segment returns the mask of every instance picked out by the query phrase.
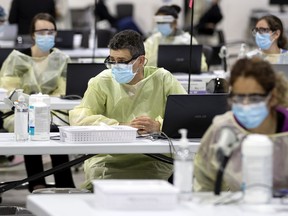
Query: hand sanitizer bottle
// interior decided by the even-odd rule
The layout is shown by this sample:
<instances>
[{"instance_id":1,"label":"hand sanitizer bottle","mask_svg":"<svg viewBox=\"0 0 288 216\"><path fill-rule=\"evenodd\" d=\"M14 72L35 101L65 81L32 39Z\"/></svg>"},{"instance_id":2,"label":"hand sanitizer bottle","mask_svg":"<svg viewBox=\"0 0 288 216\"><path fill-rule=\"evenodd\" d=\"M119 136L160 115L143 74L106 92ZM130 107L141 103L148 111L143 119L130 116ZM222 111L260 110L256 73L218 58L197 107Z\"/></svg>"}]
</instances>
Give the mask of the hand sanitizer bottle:
<instances>
[{"instance_id":1,"label":"hand sanitizer bottle","mask_svg":"<svg viewBox=\"0 0 288 216\"><path fill-rule=\"evenodd\" d=\"M187 129L180 129L179 132L181 135L180 145L178 149L177 148L174 157L174 181L173 179L174 184L179 190L180 194L179 195L179 200L189 200L192 198L193 170L193 153L190 149L188 145L187 133Z\"/></svg>"},{"instance_id":2,"label":"hand sanitizer bottle","mask_svg":"<svg viewBox=\"0 0 288 216\"><path fill-rule=\"evenodd\" d=\"M28 107L25 101L25 97L23 95L23 89L19 89L18 91L17 89L18 97L18 101L15 102L15 107L14 126L14 130L16 141L27 141L29 137L28 128Z\"/></svg>"},{"instance_id":3,"label":"hand sanitizer bottle","mask_svg":"<svg viewBox=\"0 0 288 216\"><path fill-rule=\"evenodd\" d=\"M260 204L269 203L272 197L273 179L273 144L271 140L265 135L256 134L252 134L247 136L242 145L242 185L244 192L244 202L251 204Z\"/></svg>"},{"instance_id":4,"label":"hand sanitizer bottle","mask_svg":"<svg viewBox=\"0 0 288 216\"><path fill-rule=\"evenodd\" d=\"M238 58L239 59L247 57L246 56L246 44L244 43L242 43L239 51Z\"/></svg>"}]
</instances>

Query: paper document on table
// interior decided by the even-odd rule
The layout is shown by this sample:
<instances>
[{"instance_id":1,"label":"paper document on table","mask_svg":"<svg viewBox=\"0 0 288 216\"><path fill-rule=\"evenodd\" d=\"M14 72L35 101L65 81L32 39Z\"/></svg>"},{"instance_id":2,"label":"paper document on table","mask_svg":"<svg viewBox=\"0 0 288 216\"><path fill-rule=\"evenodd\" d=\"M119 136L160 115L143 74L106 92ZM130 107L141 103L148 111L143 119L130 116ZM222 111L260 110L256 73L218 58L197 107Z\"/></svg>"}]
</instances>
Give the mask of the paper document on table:
<instances>
[{"instance_id":1,"label":"paper document on table","mask_svg":"<svg viewBox=\"0 0 288 216\"><path fill-rule=\"evenodd\" d=\"M75 143L94 143L101 142L99 143L112 142L132 142L136 140L137 133L137 129L129 126L125 126L123 125L115 126L101 125L99 126L65 126L59 127L60 135L60 139L62 142Z\"/></svg>"}]
</instances>

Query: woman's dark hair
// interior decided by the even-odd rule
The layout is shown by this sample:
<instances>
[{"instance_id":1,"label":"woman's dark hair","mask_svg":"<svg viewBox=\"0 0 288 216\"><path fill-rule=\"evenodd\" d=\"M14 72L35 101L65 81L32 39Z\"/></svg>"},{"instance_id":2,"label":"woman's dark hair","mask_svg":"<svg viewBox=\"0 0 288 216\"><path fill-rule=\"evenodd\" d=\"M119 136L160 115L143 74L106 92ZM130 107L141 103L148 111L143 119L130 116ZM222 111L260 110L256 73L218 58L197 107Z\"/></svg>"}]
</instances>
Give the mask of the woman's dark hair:
<instances>
[{"instance_id":1,"label":"woman's dark hair","mask_svg":"<svg viewBox=\"0 0 288 216\"><path fill-rule=\"evenodd\" d=\"M178 5L169 5L171 6L166 5L161 7L160 7L156 13L154 14L157 15L161 15L159 14L163 15L161 14L166 15L170 15L174 17L176 19L178 19L178 14L180 13L181 9Z\"/></svg>"},{"instance_id":2,"label":"woman's dark hair","mask_svg":"<svg viewBox=\"0 0 288 216\"><path fill-rule=\"evenodd\" d=\"M38 13L38 14L34 16L31 22L30 29L30 34L33 38L33 35L35 31L35 25L36 21L40 20L44 20L50 22L54 25L55 31L57 31L56 21L55 20L53 16L47 13Z\"/></svg>"},{"instance_id":3,"label":"woman's dark hair","mask_svg":"<svg viewBox=\"0 0 288 216\"><path fill-rule=\"evenodd\" d=\"M137 57L141 55L145 55L145 51L142 37L138 32L131 30L124 30L114 35L114 36L110 41L108 47L109 48L113 50L126 49L128 49L129 50L132 57Z\"/></svg>"},{"instance_id":4,"label":"woman's dark hair","mask_svg":"<svg viewBox=\"0 0 288 216\"><path fill-rule=\"evenodd\" d=\"M277 92L276 95L277 104L280 105L287 106L288 100L287 101L288 95L288 85L287 80L282 73L275 73L270 63L269 62L258 57L254 57L250 59L245 58L238 60L233 66L231 70L230 78L229 83L232 88L234 84L239 77L246 77L254 78L264 90L266 94L270 92L275 88Z\"/></svg>"},{"instance_id":5,"label":"woman's dark hair","mask_svg":"<svg viewBox=\"0 0 288 216\"><path fill-rule=\"evenodd\" d=\"M266 15L258 19L257 23L262 20L265 20L267 23L269 27L273 32L277 30L280 30L280 35L277 42L279 48L286 48L287 43L287 39L284 33L285 32L284 29L282 22L279 18L273 15Z\"/></svg>"}]
</instances>

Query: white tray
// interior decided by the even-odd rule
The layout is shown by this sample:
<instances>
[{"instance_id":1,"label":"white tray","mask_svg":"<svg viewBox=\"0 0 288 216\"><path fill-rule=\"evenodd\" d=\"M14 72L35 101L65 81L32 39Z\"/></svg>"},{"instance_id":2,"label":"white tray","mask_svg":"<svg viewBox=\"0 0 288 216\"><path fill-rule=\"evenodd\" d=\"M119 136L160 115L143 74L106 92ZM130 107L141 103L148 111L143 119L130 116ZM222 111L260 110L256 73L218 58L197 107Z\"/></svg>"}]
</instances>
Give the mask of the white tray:
<instances>
[{"instance_id":1,"label":"white tray","mask_svg":"<svg viewBox=\"0 0 288 216\"><path fill-rule=\"evenodd\" d=\"M137 133L137 129L129 126L124 126L120 125L122 126L65 126L59 127L60 135L60 139L62 142L75 143L101 143L105 142L109 143L114 142L132 142L136 140Z\"/></svg>"}]
</instances>

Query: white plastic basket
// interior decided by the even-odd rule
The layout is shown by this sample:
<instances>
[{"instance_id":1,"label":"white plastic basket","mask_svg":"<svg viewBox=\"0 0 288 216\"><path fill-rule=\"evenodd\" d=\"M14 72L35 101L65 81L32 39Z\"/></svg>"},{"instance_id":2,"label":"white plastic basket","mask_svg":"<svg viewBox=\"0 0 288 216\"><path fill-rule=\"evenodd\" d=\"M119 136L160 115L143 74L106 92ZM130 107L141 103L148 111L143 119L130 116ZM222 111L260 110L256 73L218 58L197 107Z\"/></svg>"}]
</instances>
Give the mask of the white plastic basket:
<instances>
[{"instance_id":1,"label":"white plastic basket","mask_svg":"<svg viewBox=\"0 0 288 216\"><path fill-rule=\"evenodd\" d=\"M124 126L120 125L122 126L65 126L59 127L60 135L60 139L62 142L75 143L92 143L123 142L132 142L136 140L137 133L137 129L129 126Z\"/></svg>"}]
</instances>

